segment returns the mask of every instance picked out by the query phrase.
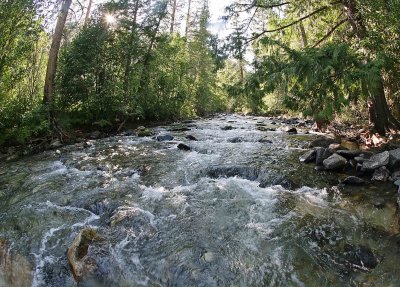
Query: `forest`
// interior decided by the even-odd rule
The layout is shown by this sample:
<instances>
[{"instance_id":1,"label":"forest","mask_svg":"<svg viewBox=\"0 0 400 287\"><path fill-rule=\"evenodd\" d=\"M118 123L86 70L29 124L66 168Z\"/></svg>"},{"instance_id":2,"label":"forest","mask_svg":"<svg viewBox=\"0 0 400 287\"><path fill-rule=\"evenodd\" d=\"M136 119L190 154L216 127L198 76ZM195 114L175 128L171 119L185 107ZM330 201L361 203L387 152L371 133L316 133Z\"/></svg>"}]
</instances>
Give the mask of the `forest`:
<instances>
[{"instance_id":1,"label":"forest","mask_svg":"<svg viewBox=\"0 0 400 287\"><path fill-rule=\"evenodd\" d=\"M3 0L0 4L0 146L27 145L56 138L66 142L75 129L117 131L127 123L161 121L200 117L220 112L266 115L288 114L316 120L320 127L333 121L356 123L382 135L398 130L400 126L400 38L400 2L396 0L381 1L367 0L312 1L308 0L293 1L269 0L234 1L227 6L224 15L220 17L226 28L222 36L210 32L210 14L208 0L124 0L102 1L54 0L50 1L30 0Z\"/></svg>"}]
</instances>

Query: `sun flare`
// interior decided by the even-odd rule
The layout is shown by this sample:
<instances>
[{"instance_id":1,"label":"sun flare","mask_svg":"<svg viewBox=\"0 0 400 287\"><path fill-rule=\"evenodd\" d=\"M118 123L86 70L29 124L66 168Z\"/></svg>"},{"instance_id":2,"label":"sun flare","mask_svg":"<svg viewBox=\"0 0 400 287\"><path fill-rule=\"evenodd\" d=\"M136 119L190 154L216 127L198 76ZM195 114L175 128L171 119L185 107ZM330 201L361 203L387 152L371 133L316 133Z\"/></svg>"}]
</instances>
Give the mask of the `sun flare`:
<instances>
[{"instance_id":1,"label":"sun flare","mask_svg":"<svg viewBox=\"0 0 400 287\"><path fill-rule=\"evenodd\" d=\"M116 19L115 16L114 16L110 14L106 14L105 16L105 20L108 24L112 25L116 23Z\"/></svg>"}]
</instances>

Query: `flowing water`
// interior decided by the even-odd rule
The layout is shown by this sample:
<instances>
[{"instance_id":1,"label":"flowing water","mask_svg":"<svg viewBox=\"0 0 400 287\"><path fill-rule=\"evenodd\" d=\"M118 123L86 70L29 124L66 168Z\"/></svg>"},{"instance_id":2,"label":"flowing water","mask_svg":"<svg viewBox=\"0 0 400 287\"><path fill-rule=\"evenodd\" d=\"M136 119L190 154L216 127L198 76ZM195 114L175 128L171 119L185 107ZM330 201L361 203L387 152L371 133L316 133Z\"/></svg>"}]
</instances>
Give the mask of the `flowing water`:
<instances>
[{"instance_id":1,"label":"flowing water","mask_svg":"<svg viewBox=\"0 0 400 287\"><path fill-rule=\"evenodd\" d=\"M172 134L176 139L161 143L149 137L119 136L93 141L89 147L81 144L63 147L60 154L50 151L10 163L0 163L0 286L277 286L400 286L400 240L396 207L395 190L392 186L378 185L347 189L338 187L338 175L314 172L313 166L298 163L298 156L304 152L303 146L315 136L307 134L289 135L264 118L229 115L184 124L190 131L168 131L172 126L154 128L156 134ZM189 153L176 148L181 141L193 148ZM256 128L261 125L278 128L278 131L261 131ZM66 251L77 242L78 247L75 253ZM191 141L184 138L190 134L199 140ZM81 235L88 238L86 242L76 239ZM258 142L266 136L271 142ZM70 254L76 262L67 261Z\"/></svg>"}]
</instances>

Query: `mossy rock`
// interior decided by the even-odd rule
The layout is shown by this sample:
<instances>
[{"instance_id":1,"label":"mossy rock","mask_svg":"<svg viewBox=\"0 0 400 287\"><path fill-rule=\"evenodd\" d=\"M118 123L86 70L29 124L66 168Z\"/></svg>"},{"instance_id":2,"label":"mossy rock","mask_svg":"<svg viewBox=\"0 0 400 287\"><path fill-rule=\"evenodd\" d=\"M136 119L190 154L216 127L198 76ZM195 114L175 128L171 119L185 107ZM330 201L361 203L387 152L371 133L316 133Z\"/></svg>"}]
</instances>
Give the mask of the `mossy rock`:
<instances>
[{"instance_id":1,"label":"mossy rock","mask_svg":"<svg viewBox=\"0 0 400 287\"><path fill-rule=\"evenodd\" d=\"M142 130L138 130L137 132L137 136L140 137L145 137L152 136L152 132L148 129L144 129Z\"/></svg>"}]
</instances>

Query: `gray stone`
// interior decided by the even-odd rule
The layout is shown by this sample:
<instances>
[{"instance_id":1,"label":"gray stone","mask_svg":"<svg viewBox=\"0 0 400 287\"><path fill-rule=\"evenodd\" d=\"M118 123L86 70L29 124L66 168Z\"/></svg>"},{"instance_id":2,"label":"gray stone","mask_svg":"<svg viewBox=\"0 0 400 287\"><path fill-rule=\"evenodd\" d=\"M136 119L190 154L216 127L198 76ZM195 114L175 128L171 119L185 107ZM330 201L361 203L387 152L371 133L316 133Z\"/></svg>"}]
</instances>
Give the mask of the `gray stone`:
<instances>
[{"instance_id":1,"label":"gray stone","mask_svg":"<svg viewBox=\"0 0 400 287\"><path fill-rule=\"evenodd\" d=\"M346 158L347 159L352 159L361 154L361 151L357 150L337 150L336 153Z\"/></svg>"},{"instance_id":2,"label":"gray stone","mask_svg":"<svg viewBox=\"0 0 400 287\"><path fill-rule=\"evenodd\" d=\"M361 185L365 183L365 180L362 179L358 177L354 176L350 176L345 179L344 179L342 183L349 185Z\"/></svg>"},{"instance_id":3,"label":"gray stone","mask_svg":"<svg viewBox=\"0 0 400 287\"><path fill-rule=\"evenodd\" d=\"M290 134L297 134L297 129L294 127L288 127L284 129L286 130L285 131Z\"/></svg>"},{"instance_id":4,"label":"gray stone","mask_svg":"<svg viewBox=\"0 0 400 287\"><path fill-rule=\"evenodd\" d=\"M53 140L50 144L50 147L55 149L58 148L62 147L62 144L60 140L58 139Z\"/></svg>"},{"instance_id":5,"label":"gray stone","mask_svg":"<svg viewBox=\"0 0 400 287\"><path fill-rule=\"evenodd\" d=\"M316 157L316 152L315 150L311 150L307 152L306 153L299 157L300 162L307 163L315 161Z\"/></svg>"},{"instance_id":6,"label":"gray stone","mask_svg":"<svg viewBox=\"0 0 400 287\"><path fill-rule=\"evenodd\" d=\"M191 149L190 147L182 143L178 144L177 148L184 151L190 151Z\"/></svg>"},{"instance_id":7,"label":"gray stone","mask_svg":"<svg viewBox=\"0 0 400 287\"><path fill-rule=\"evenodd\" d=\"M386 152L379 153L374 155L369 159L363 162L363 170L370 171L377 169L383 166L385 166L389 163L389 159L390 155L388 151L384 151Z\"/></svg>"},{"instance_id":8,"label":"gray stone","mask_svg":"<svg viewBox=\"0 0 400 287\"><path fill-rule=\"evenodd\" d=\"M363 163L366 159L366 158L361 156L358 156L354 157L354 160L358 163Z\"/></svg>"},{"instance_id":9,"label":"gray stone","mask_svg":"<svg viewBox=\"0 0 400 287\"><path fill-rule=\"evenodd\" d=\"M235 137L235 138L228 139L228 142L233 143L239 143L243 142L243 138L239 137Z\"/></svg>"},{"instance_id":10,"label":"gray stone","mask_svg":"<svg viewBox=\"0 0 400 287\"><path fill-rule=\"evenodd\" d=\"M388 181L389 177L390 177L390 173L386 167L384 166L383 166L378 169L375 170L372 179L374 181L379 181L384 182Z\"/></svg>"},{"instance_id":11,"label":"gray stone","mask_svg":"<svg viewBox=\"0 0 400 287\"><path fill-rule=\"evenodd\" d=\"M326 170L324 166L320 165L316 165L314 168L315 171L320 172L325 171Z\"/></svg>"},{"instance_id":12,"label":"gray stone","mask_svg":"<svg viewBox=\"0 0 400 287\"><path fill-rule=\"evenodd\" d=\"M197 137L196 139L195 137L191 135L187 135L185 138L192 141L197 141Z\"/></svg>"},{"instance_id":13,"label":"gray stone","mask_svg":"<svg viewBox=\"0 0 400 287\"><path fill-rule=\"evenodd\" d=\"M341 144L339 143L333 143L331 144L330 144L328 148L333 151L335 151L341 149L342 149Z\"/></svg>"},{"instance_id":14,"label":"gray stone","mask_svg":"<svg viewBox=\"0 0 400 287\"><path fill-rule=\"evenodd\" d=\"M342 168L346 165L347 161L345 158L337 154L333 154L328 158L323 161L323 163L324 167L328 170L335 170L341 168Z\"/></svg>"},{"instance_id":15,"label":"gray stone","mask_svg":"<svg viewBox=\"0 0 400 287\"><path fill-rule=\"evenodd\" d=\"M90 134L90 138L94 139L98 139L101 135L101 132L99 131L95 131Z\"/></svg>"},{"instance_id":16,"label":"gray stone","mask_svg":"<svg viewBox=\"0 0 400 287\"><path fill-rule=\"evenodd\" d=\"M268 144L274 143L266 137L263 138L262 138L258 141L261 143L270 143Z\"/></svg>"},{"instance_id":17,"label":"gray stone","mask_svg":"<svg viewBox=\"0 0 400 287\"><path fill-rule=\"evenodd\" d=\"M389 167L392 168L398 167L400 164L400 148L397 149L389 151Z\"/></svg>"},{"instance_id":18,"label":"gray stone","mask_svg":"<svg viewBox=\"0 0 400 287\"><path fill-rule=\"evenodd\" d=\"M223 126L225 127L221 127L221 130L227 131L230 130L235 129L231 126Z\"/></svg>"},{"instance_id":19,"label":"gray stone","mask_svg":"<svg viewBox=\"0 0 400 287\"><path fill-rule=\"evenodd\" d=\"M400 178L398 181L397 179L394 183L394 185L395 185L400 187Z\"/></svg>"},{"instance_id":20,"label":"gray stone","mask_svg":"<svg viewBox=\"0 0 400 287\"><path fill-rule=\"evenodd\" d=\"M159 135L154 138L158 141L170 141L174 139L175 138L171 135L167 134L163 135Z\"/></svg>"},{"instance_id":21,"label":"gray stone","mask_svg":"<svg viewBox=\"0 0 400 287\"><path fill-rule=\"evenodd\" d=\"M328 148L324 148L320 147L316 149L316 165L322 165L324 160L328 158L332 155L332 153Z\"/></svg>"}]
</instances>

